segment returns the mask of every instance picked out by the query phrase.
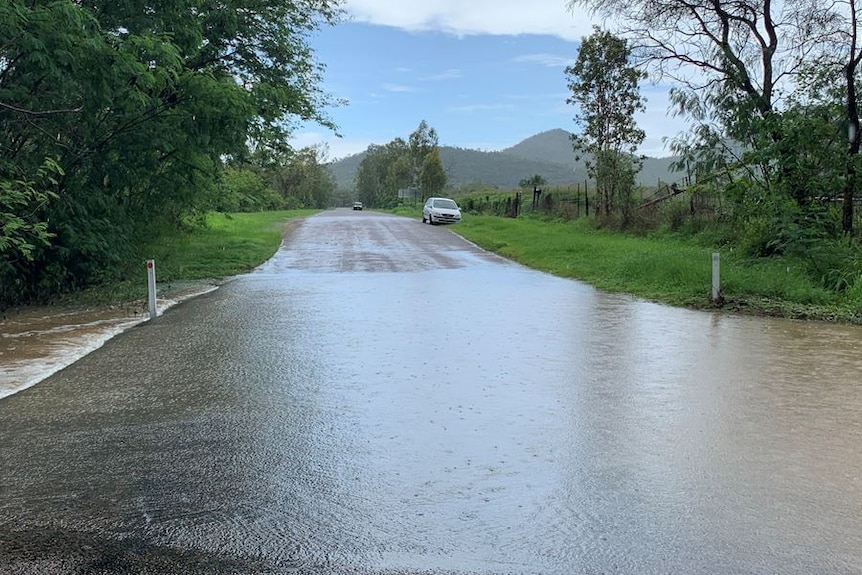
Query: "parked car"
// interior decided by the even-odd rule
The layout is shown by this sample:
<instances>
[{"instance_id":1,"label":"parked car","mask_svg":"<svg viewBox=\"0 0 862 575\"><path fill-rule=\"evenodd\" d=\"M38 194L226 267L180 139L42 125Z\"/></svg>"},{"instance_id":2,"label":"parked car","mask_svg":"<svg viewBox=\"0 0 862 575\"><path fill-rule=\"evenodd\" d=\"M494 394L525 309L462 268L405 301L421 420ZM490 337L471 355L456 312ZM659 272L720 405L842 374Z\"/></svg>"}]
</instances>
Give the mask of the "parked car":
<instances>
[{"instance_id":1,"label":"parked car","mask_svg":"<svg viewBox=\"0 0 862 575\"><path fill-rule=\"evenodd\" d=\"M359 210L359 211L363 210L363 206L362 202L358 201L357 201L353 203L353 210Z\"/></svg>"},{"instance_id":2,"label":"parked car","mask_svg":"<svg viewBox=\"0 0 862 575\"><path fill-rule=\"evenodd\" d=\"M461 221L461 212L456 202L450 198L430 197L426 202L423 208L423 213L422 222L427 222L432 225L436 224L451 223L456 223Z\"/></svg>"}]
</instances>

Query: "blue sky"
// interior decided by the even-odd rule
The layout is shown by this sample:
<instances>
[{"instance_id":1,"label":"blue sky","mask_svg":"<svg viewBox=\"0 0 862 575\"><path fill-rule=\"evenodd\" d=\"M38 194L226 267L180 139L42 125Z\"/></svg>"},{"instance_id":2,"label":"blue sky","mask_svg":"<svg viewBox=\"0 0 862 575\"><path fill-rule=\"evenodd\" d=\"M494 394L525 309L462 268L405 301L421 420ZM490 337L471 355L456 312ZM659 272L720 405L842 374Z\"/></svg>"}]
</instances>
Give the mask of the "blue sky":
<instances>
[{"instance_id":1,"label":"blue sky","mask_svg":"<svg viewBox=\"0 0 862 575\"><path fill-rule=\"evenodd\" d=\"M335 27L324 29L310 40L319 60L326 65L323 88L334 97L344 99L347 104L327 111L338 126L341 139L318 125L302 125L295 135L294 146L327 143L331 160L363 151L370 143L383 144L398 136L406 138L424 118L437 131L442 145L488 150L501 150L541 131L557 128L578 131L573 119L575 108L565 103L567 92L564 68L577 58L578 39L589 34L592 23L585 14L567 11L564 0L423 0L346 0L349 20ZM667 88L644 83L642 89L649 110L637 120L648 136L640 151L651 156L669 155L661 140L684 129L681 120L667 117Z\"/></svg>"}]
</instances>

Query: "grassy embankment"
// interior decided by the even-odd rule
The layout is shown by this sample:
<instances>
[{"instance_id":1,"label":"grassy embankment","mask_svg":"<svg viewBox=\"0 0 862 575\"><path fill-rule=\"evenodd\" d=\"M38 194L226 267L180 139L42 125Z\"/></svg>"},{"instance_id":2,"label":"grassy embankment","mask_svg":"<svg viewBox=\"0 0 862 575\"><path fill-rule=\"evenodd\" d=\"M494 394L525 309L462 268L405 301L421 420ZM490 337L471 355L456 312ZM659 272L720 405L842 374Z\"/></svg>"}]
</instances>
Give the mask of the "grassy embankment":
<instances>
[{"instance_id":1,"label":"grassy embankment","mask_svg":"<svg viewBox=\"0 0 862 575\"><path fill-rule=\"evenodd\" d=\"M80 292L63 299L62 303L89 305L119 304L145 300L147 295L147 277L144 259L155 259L157 285L160 296L168 292L181 290L196 282L213 281L247 272L269 259L278 249L286 227L290 221L316 213L320 210L295 210L291 211L226 214L214 213L208 215L206 227L198 227L189 232L175 232L162 235L157 241L141 249L143 259L127 270L120 281Z\"/></svg>"},{"instance_id":2,"label":"grassy embankment","mask_svg":"<svg viewBox=\"0 0 862 575\"><path fill-rule=\"evenodd\" d=\"M691 238L645 238L597 230L585 219L566 222L523 217L517 219L467 214L461 223L451 229L477 245L530 267L560 276L581 280L605 291L629 293L647 299L672 305L696 308L719 308L711 301L712 277L712 249L699 245ZM843 295L831 292L817 285L803 270L803 266L791 260L778 258L753 260L731 250L721 250L721 290L724 301L720 307L725 310L795 318L862 323L862 288ZM398 209L397 213L418 218L422 215L413 209Z\"/></svg>"},{"instance_id":3,"label":"grassy embankment","mask_svg":"<svg viewBox=\"0 0 862 575\"><path fill-rule=\"evenodd\" d=\"M533 268L557 275L581 280L606 291L623 292L663 303L698 308L711 308L711 249L700 246L690 239L634 237L593 229L585 219L571 222L549 221L525 217L519 219L466 215L464 221L451 229L484 248ZM166 236L144 250L148 257L155 259L160 290L176 290L188 282L222 278L249 271L273 255L279 246L284 229L289 220L311 215L316 211L303 211L209 215L208 226L189 233ZM800 318L811 318L862 323L862 288L847 294L836 294L819 287L793 262L781 259L751 260L731 251L722 251L722 293L726 310ZM74 303L115 303L142 300L146 297L146 272L142 261L121 282L75 295ZM420 211L416 208L401 208L395 213L419 219Z\"/></svg>"}]
</instances>

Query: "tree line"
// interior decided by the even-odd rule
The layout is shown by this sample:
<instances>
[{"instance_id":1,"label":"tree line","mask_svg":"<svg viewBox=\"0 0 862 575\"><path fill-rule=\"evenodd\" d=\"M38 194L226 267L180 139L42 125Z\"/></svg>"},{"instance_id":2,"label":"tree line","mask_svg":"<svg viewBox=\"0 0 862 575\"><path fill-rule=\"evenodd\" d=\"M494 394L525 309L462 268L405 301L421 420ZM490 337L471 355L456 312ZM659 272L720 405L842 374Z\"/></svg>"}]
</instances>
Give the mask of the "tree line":
<instances>
[{"instance_id":1,"label":"tree line","mask_svg":"<svg viewBox=\"0 0 862 575\"><path fill-rule=\"evenodd\" d=\"M129 259L140 258L139 247L147 235L192 224L199 215L211 209L261 209L287 206L323 206L335 185L327 181L319 150L292 151L286 143L293 121L308 120L335 128L322 111L331 99L319 88L323 69L307 43L311 33L342 18L338 0L140 0L132 2L109 0L6 0L0 4L0 305L14 305L113 279Z\"/></svg>"},{"instance_id":2,"label":"tree line","mask_svg":"<svg viewBox=\"0 0 862 575\"><path fill-rule=\"evenodd\" d=\"M440 156L437 132L423 120L407 140L398 137L384 145L370 145L355 175L355 187L359 200L370 207L393 207L398 204L399 190L410 190L414 197L426 198L432 196L439 195L446 186L447 178Z\"/></svg>"},{"instance_id":3,"label":"tree line","mask_svg":"<svg viewBox=\"0 0 862 575\"><path fill-rule=\"evenodd\" d=\"M812 0L789 0L778 3L767 0L570 0L569 6L582 6L614 25L613 33L597 29L581 45L577 62L566 70L571 96L569 102L580 107L576 120L582 127L575 149L593 154L591 173L602 190L600 206L624 223L631 218L631 173L638 168L635 150L644 137L631 118L643 105L638 85L648 77L671 85L672 112L688 119L690 129L670 142L671 151L682 159L677 164L694 183L692 190L720 191L724 199L721 215L753 255L804 253L811 246L858 239L854 202L859 202L860 166L859 73L862 51L857 0L839 0L826 4Z\"/></svg>"}]
</instances>

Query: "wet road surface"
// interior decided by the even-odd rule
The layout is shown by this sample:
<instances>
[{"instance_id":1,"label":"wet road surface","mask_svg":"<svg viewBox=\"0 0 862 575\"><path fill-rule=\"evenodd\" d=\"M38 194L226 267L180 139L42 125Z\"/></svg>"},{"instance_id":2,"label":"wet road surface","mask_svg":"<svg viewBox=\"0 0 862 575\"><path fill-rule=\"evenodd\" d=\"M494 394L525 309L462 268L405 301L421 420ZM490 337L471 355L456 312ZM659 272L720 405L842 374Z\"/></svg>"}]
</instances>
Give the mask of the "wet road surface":
<instances>
[{"instance_id":1,"label":"wet road surface","mask_svg":"<svg viewBox=\"0 0 862 575\"><path fill-rule=\"evenodd\" d=\"M448 573L455 574L862 573L862 330L852 327L725 316L666 308L528 270L480 251L443 228L374 213L336 210L309 219L288 238L278 256L256 271L119 335L91 354L41 383L0 401L0 573Z\"/></svg>"}]
</instances>

